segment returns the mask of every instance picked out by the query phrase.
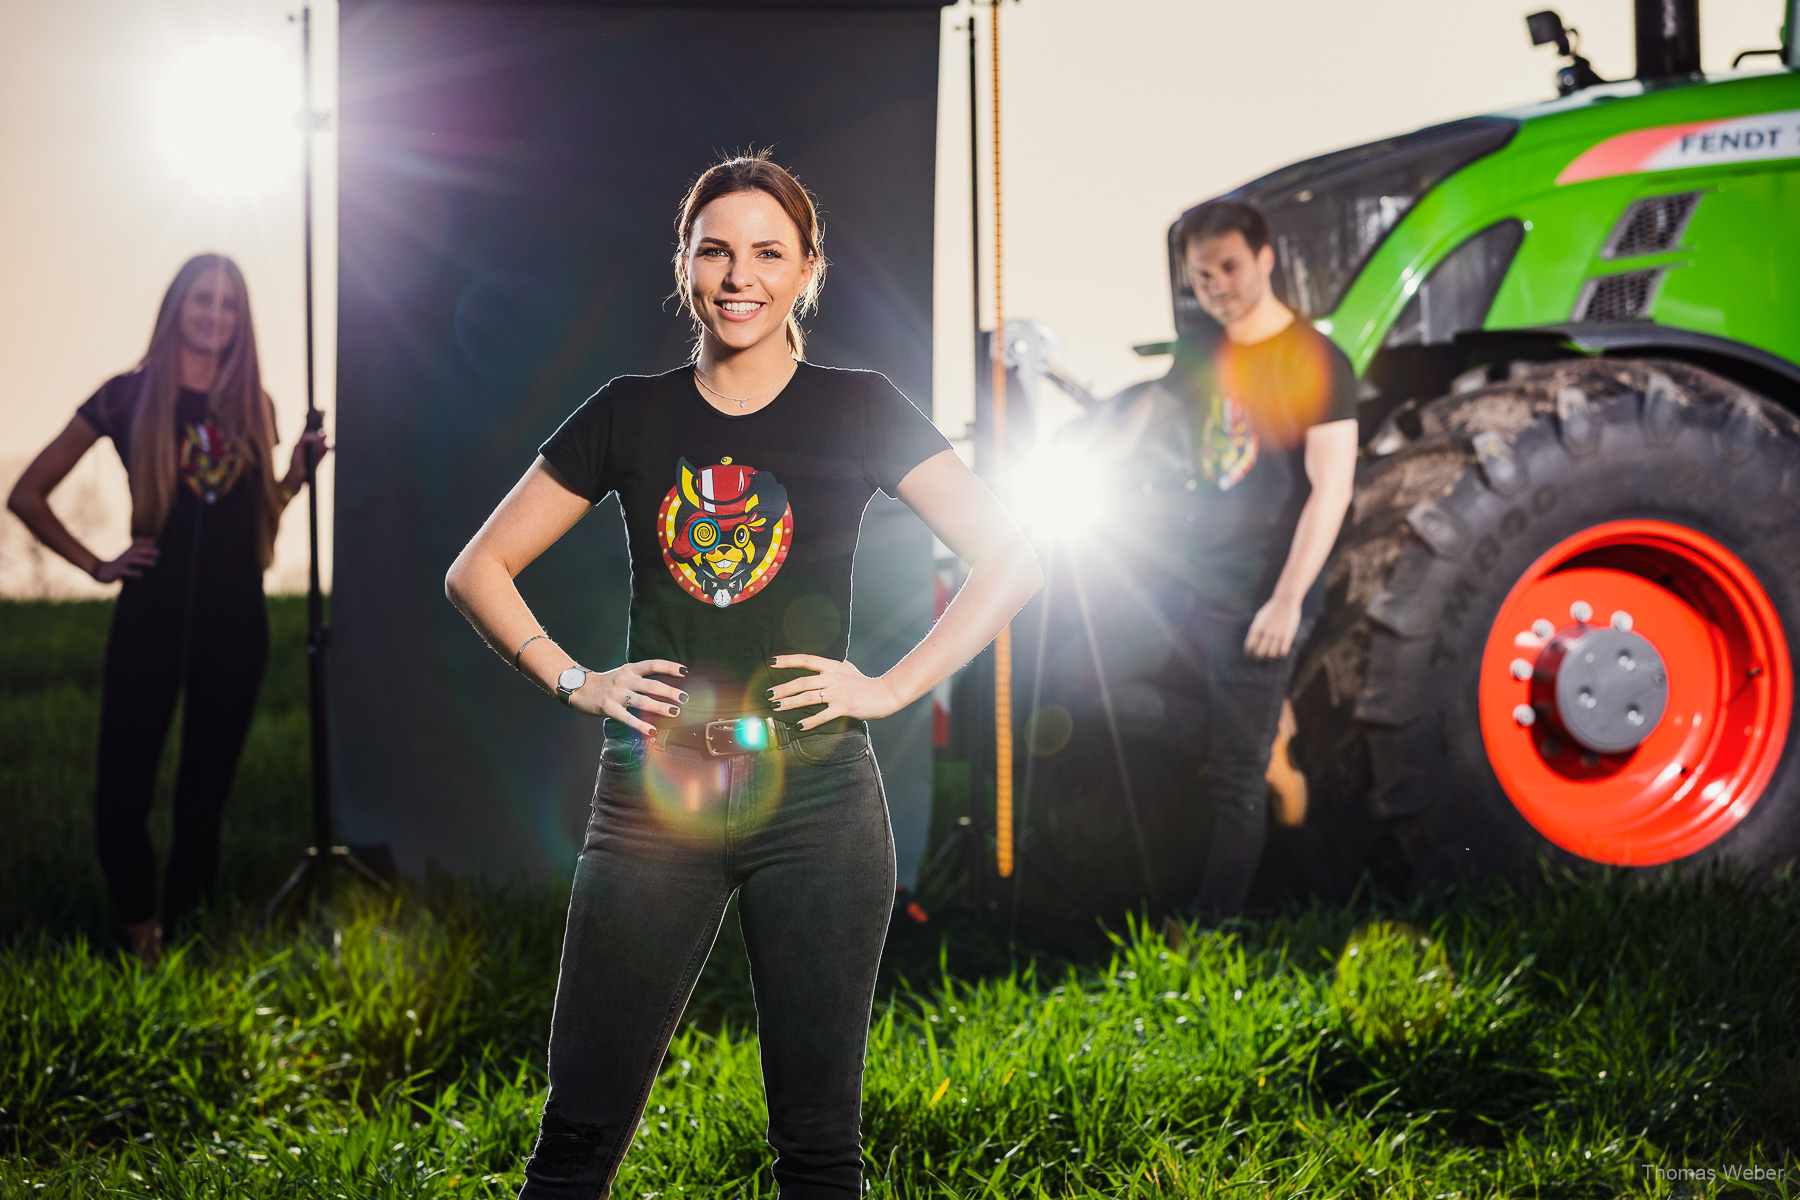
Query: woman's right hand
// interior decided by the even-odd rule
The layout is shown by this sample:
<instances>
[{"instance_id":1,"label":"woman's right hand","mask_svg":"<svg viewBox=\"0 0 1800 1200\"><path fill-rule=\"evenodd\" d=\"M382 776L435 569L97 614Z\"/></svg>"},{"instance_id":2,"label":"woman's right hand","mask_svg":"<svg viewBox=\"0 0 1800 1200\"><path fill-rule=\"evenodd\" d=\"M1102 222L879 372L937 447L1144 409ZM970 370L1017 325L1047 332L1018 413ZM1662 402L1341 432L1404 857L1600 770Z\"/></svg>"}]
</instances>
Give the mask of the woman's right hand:
<instances>
[{"instance_id":1,"label":"woman's right hand","mask_svg":"<svg viewBox=\"0 0 1800 1200\"><path fill-rule=\"evenodd\" d=\"M133 537L130 547L114 560L97 562L92 576L99 583L111 583L122 579L139 577L156 565L159 553L155 538L147 536Z\"/></svg>"},{"instance_id":2,"label":"woman's right hand","mask_svg":"<svg viewBox=\"0 0 1800 1200\"><path fill-rule=\"evenodd\" d=\"M655 727L634 715L630 710L674 717L680 714L679 705L687 700L687 693L651 677L657 675L680 677L687 674L687 668L670 660L652 659L623 665L610 671L589 673L582 686L569 695L570 706L590 715L611 717L650 737L656 733Z\"/></svg>"}]
</instances>

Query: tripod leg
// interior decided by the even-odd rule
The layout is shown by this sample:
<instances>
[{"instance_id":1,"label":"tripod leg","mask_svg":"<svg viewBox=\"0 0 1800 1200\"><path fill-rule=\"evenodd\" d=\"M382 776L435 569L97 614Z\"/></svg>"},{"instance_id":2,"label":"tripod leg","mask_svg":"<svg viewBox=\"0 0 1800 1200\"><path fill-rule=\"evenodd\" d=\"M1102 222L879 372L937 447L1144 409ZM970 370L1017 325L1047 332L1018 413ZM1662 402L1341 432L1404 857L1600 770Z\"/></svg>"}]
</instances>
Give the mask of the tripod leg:
<instances>
[{"instance_id":1,"label":"tripod leg","mask_svg":"<svg viewBox=\"0 0 1800 1200\"><path fill-rule=\"evenodd\" d=\"M333 861L350 871L355 877L384 894L389 894L394 890L390 884L346 847L333 847L332 854Z\"/></svg>"},{"instance_id":2,"label":"tripod leg","mask_svg":"<svg viewBox=\"0 0 1800 1200\"><path fill-rule=\"evenodd\" d=\"M265 909L264 924L270 924L304 894L310 894L315 883L314 876L319 867L319 859L315 850L309 850L308 856L299 863Z\"/></svg>"}]
</instances>

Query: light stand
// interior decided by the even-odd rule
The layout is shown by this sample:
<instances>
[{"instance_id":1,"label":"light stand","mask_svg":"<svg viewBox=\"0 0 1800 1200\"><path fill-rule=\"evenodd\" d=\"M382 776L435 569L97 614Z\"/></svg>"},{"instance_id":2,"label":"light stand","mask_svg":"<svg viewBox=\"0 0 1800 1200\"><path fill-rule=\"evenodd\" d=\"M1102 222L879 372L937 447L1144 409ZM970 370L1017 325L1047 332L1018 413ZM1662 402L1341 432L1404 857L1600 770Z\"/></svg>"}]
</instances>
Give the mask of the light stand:
<instances>
[{"instance_id":1,"label":"light stand","mask_svg":"<svg viewBox=\"0 0 1800 1200\"><path fill-rule=\"evenodd\" d=\"M977 815L961 817L911 884L906 911L919 923L931 918L919 902L933 882L960 865L962 877L957 902L976 913L998 909L998 898L983 895L990 844L998 876L1013 879L1013 917L1016 924L1019 877L1014 860L1022 862L1085 916L1098 920L1094 907L1076 890L1067 884L1021 839L1022 822L1015 828L1013 805L1013 732L1010 624L970 666L981 674L981 685L966 698L975 701L982 716L968 723L973 750L983 740L973 731L985 725L992 733L996 810L993 820ZM1003 317L999 118L998 0L989 0L992 29L995 329L990 336L982 327L979 127L976 4L972 3L966 25L972 304L977 419L974 424L978 469L998 483L1005 452L1005 419L1008 363L1002 349ZM978 812L987 777L982 753L975 752L971 766L971 797ZM1029 799L1030 773L1028 768L1024 801Z\"/></svg>"},{"instance_id":2,"label":"light stand","mask_svg":"<svg viewBox=\"0 0 1800 1200\"><path fill-rule=\"evenodd\" d=\"M305 456L310 550L306 645L308 665L313 844L268 906L265 919L272 921L297 902L321 899L329 892L333 876L340 871L385 893L392 890L389 884L345 846L335 843L331 808L326 655L330 640L319 573L319 519L316 483L319 451L311 446ZM323 428L324 414L316 405L315 391L312 144L314 133L324 126L324 115L313 108L309 5L300 14L303 85L303 199L305 326L306 432L317 432Z\"/></svg>"}]
</instances>

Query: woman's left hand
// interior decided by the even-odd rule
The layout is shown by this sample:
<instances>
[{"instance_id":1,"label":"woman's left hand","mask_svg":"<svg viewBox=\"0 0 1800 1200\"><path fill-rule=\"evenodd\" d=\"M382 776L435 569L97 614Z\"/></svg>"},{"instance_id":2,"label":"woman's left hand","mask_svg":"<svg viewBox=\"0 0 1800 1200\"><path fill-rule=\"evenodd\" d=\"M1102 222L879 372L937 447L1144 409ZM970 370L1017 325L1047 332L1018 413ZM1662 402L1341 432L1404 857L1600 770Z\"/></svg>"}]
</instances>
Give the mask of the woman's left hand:
<instances>
[{"instance_id":1,"label":"woman's left hand","mask_svg":"<svg viewBox=\"0 0 1800 1200\"><path fill-rule=\"evenodd\" d=\"M298 493L306 479L306 456L309 449L317 448L317 461L322 461L331 448L322 431L310 430L303 433L296 443L290 457L290 468L283 483L290 495Z\"/></svg>"},{"instance_id":2,"label":"woman's left hand","mask_svg":"<svg viewBox=\"0 0 1800 1200\"><path fill-rule=\"evenodd\" d=\"M769 661L772 667L808 669L817 673L796 678L770 688L767 694L777 711L798 709L823 704L826 708L797 723L798 728L809 729L840 716L871 720L888 716L899 708L883 679L867 677L851 663L807 654L777 655Z\"/></svg>"}]
</instances>

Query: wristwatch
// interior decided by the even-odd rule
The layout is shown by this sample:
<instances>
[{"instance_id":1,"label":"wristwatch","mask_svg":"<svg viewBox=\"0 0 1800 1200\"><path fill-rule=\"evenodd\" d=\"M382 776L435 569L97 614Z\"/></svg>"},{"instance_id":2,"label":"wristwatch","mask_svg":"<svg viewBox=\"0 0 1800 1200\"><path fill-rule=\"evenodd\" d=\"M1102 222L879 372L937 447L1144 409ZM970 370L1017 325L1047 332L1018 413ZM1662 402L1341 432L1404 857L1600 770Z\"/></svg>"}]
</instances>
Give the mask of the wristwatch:
<instances>
[{"instance_id":1,"label":"wristwatch","mask_svg":"<svg viewBox=\"0 0 1800 1200\"><path fill-rule=\"evenodd\" d=\"M559 676L557 682L557 695L565 706L569 705L571 694L581 687L590 673L587 669L577 665L572 665L564 670Z\"/></svg>"}]
</instances>

